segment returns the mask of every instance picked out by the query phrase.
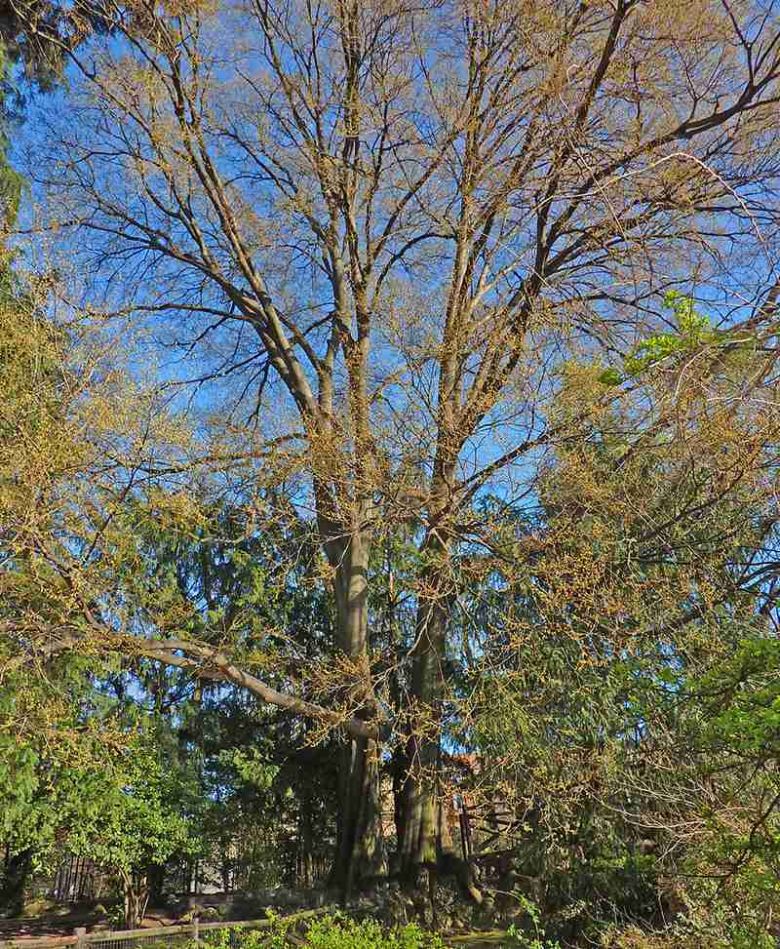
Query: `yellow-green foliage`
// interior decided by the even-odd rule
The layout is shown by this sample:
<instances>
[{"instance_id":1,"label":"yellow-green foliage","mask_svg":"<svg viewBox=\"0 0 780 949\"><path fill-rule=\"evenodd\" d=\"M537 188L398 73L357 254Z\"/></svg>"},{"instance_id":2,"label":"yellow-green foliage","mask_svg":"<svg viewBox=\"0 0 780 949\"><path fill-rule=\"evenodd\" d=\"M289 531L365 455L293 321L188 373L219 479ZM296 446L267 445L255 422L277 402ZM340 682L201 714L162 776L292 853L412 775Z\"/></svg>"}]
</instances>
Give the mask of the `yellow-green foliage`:
<instances>
[{"instance_id":1,"label":"yellow-green foliage","mask_svg":"<svg viewBox=\"0 0 780 949\"><path fill-rule=\"evenodd\" d=\"M439 936L427 932L414 924L388 929L373 919L358 921L342 914L321 916L308 924L303 935L297 933L295 917L287 919L271 916L272 926L267 929L246 931L239 939L240 949L286 949L291 945L302 945L315 949L445 949L445 944ZM207 939L208 943L214 949L228 949L231 945L230 930L224 929Z\"/></svg>"},{"instance_id":2,"label":"yellow-green foliage","mask_svg":"<svg viewBox=\"0 0 780 949\"><path fill-rule=\"evenodd\" d=\"M626 373L631 376L637 375L647 368L668 358L693 351L705 343L717 339L717 332L711 328L709 319L697 311L691 298L683 295L676 291L669 291L664 298L664 307L672 311L676 325L676 331L652 335L637 345L624 362Z\"/></svg>"}]
</instances>

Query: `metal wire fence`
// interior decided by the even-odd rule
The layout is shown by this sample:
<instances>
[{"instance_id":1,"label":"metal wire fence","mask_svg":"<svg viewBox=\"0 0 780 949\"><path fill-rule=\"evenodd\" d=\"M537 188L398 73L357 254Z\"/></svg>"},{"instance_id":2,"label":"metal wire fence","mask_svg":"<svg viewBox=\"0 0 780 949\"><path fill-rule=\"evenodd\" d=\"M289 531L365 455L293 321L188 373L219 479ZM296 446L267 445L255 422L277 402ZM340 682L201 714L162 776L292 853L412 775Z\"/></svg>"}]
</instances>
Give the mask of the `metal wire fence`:
<instances>
[{"instance_id":1,"label":"metal wire fence","mask_svg":"<svg viewBox=\"0 0 780 949\"><path fill-rule=\"evenodd\" d=\"M182 949L193 946L206 940L196 937L196 931L189 927L178 927L170 928L163 932L151 931L142 935L138 935L131 931L125 932L92 934L88 937L82 938L75 943L76 949L121 949L168 949L173 946ZM239 944L238 930L234 942L231 938L231 949Z\"/></svg>"}]
</instances>

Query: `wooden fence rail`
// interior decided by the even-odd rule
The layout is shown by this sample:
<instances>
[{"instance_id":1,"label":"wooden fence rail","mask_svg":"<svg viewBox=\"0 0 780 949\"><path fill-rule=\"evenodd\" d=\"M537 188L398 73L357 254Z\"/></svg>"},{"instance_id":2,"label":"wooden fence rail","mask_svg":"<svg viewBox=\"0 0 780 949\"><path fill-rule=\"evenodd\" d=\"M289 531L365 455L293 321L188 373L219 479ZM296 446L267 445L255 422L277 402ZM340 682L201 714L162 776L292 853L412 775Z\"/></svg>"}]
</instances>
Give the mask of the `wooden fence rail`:
<instances>
[{"instance_id":1,"label":"wooden fence rail","mask_svg":"<svg viewBox=\"0 0 780 949\"><path fill-rule=\"evenodd\" d=\"M72 935L35 937L19 937L0 941L0 949L59 949L73 945L77 949L134 949L152 943L177 943L185 940L196 943L207 942L208 932L229 930L231 937L231 945L237 945L241 931L269 929L275 924L270 920L265 918L256 920L205 922L195 921L185 924L174 923L168 926L130 930L86 932L83 928L75 930ZM285 917L285 921L295 923L327 912L326 907L299 912Z\"/></svg>"}]
</instances>

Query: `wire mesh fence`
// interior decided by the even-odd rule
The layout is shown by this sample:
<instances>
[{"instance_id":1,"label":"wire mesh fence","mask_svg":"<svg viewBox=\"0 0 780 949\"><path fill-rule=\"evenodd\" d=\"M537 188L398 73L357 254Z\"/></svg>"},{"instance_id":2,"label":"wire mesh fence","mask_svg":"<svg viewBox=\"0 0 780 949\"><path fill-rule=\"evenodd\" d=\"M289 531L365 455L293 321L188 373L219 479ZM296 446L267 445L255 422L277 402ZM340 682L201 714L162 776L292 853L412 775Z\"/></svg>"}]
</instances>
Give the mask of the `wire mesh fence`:
<instances>
[{"instance_id":1,"label":"wire mesh fence","mask_svg":"<svg viewBox=\"0 0 780 949\"><path fill-rule=\"evenodd\" d=\"M126 949L168 949L173 946L182 949L207 941L191 927L171 927L162 932L152 931L141 935L130 932L125 932L92 934L75 942L76 949ZM231 949L239 944L239 930L231 931L231 936L236 935L230 941Z\"/></svg>"}]
</instances>

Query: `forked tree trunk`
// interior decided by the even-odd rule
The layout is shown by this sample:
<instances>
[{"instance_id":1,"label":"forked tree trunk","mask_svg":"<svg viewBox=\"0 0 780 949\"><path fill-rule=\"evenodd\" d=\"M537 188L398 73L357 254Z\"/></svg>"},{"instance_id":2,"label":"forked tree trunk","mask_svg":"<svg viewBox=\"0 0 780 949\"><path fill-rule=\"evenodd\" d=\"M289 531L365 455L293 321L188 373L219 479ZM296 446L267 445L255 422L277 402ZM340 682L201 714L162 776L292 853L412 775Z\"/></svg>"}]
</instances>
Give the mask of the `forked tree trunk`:
<instances>
[{"instance_id":1,"label":"forked tree trunk","mask_svg":"<svg viewBox=\"0 0 780 949\"><path fill-rule=\"evenodd\" d=\"M124 918L124 924L127 929L137 929L145 916L149 898L149 886L148 875L146 871L122 872L124 896L123 902Z\"/></svg>"},{"instance_id":2,"label":"forked tree trunk","mask_svg":"<svg viewBox=\"0 0 780 949\"><path fill-rule=\"evenodd\" d=\"M345 900L356 889L387 871L381 821L379 753L376 742L362 737L347 737L342 748L339 775L339 799L336 853L330 879L331 885L338 888ZM358 534L351 538L336 568L335 587L339 643L341 650L363 668L361 672L367 683L370 672L368 662L368 567L369 553L367 541ZM374 713L374 700L367 685L364 707L357 714L370 718Z\"/></svg>"}]
</instances>

